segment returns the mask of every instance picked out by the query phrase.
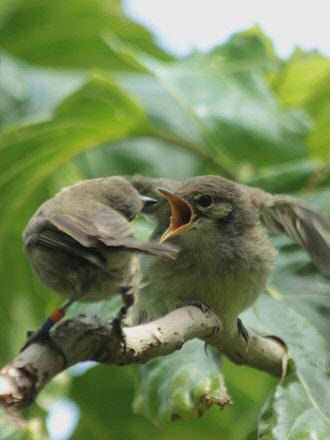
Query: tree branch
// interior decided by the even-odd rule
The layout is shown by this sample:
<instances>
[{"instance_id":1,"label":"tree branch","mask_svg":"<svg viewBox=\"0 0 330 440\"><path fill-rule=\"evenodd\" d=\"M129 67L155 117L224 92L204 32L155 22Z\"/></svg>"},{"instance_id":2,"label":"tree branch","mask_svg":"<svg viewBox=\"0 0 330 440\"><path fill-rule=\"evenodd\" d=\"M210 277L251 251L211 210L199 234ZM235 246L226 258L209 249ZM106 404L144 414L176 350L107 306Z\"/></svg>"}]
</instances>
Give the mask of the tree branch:
<instances>
[{"instance_id":1,"label":"tree branch","mask_svg":"<svg viewBox=\"0 0 330 440\"><path fill-rule=\"evenodd\" d=\"M237 334L230 337L223 332L221 322L217 316L211 312L204 313L196 307L189 306L178 309L155 321L137 326L124 328L126 339L126 348L110 324L103 325L98 317L94 316L89 317L82 315L59 323L51 333L53 344L49 341L33 343L21 352L19 356L1 370L0 377L0 404L7 409L20 409L31 404L42 389L53 377L65 369L81 361L92 360L105 364L118 365L126 365L136 363L144 363L153 358L167 355L182 347L185 342L197 337L216 347L224 354L235 363L247 365L267 372L275 376L280 377L282 373L282 362L286 355L286 349L280 343L274 340L257 336L253 331L249 330L250 337L248 351L244 339Z\"/></svg>"}]
</instances>

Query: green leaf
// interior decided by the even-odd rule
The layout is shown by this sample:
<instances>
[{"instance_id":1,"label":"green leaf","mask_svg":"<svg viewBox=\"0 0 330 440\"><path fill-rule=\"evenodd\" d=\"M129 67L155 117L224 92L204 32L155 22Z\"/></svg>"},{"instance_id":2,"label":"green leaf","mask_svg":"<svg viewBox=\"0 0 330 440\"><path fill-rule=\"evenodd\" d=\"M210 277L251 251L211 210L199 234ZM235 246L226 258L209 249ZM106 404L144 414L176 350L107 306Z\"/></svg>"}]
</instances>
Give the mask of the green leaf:
<instances>
[{"instance_id":1,"label":"green leaf","mask_svg":"<svg viewBox=\"0 0 330 440\"><path fill-rule=\"evenodd\" d=\"M22 418L17 414L12 415L6 414L1 408L0 413L0 440L32 440L36 439L41 440L48 440L48 436L46 433L41 419L33 418L27 421Z\"/></svg>"},{"instance_id":2,"label":"green leaf","mask_svg":"<svg viewBox=\"0 0 330 440\"><path fill-rule=\"evenodd\" d=\"M145 365L138 367L136 375L136 392L133 404L133 408L135 413L148 417L150 421L158 426L170 423L178 419L187 419L199 417L214 403L222 407L231 403L231 399L227 392L221 370L219 354L210 349L211 355L207 356L203 348L203 342L194 339L185 344L180 351L175 352L165 358L158 358L150 361Z\"/></svg>"},{"instance_id":3,"label":"green leaf","mask_svg":"<svg viewBox=\"0 0 330 440\"><path fill-rule=\"evenodd\" d=\"M75 68L93 68L97 67L114 70L131 70L131 67L121 60L105 43L102 38L103 32L109 32L154 56L167 61L170 57L153 43L151 34L145 29L124 16L119 0L70 0L70 2L59 0L54 3L50 1L36 0L22 0L14 3L2 12L0 23L0 37L1 45L5 50L18 57L33 63L47 66Z\"/></svg>"},{"instance_id":4,"label":"green leaf","mask_svg":"<svg viewBox=\"0 0 330 440\"><path fill-rule=\"evenodd\" d=\"M330 426L319 413L309 398L303 386L293 373L285 380L284 384L276 387L269 397L261 413L258 434L258 439L263 440L290 440L314 439L330 440Z\"/></svg>"},{"instance_id":5,"label":"green leaf","mask_svg":"<svg viewBox=\"0 0 330 440\"><path fill-rule=\"evenodd\" d=\"M142 440L156 438L160 440L166 440L173 438L196 440L218 440L220 435L223 439L238 440L246 440L246 434L255 428L262 401L274 380L265 374L243 367L231 366L224 360L225 367L232 382L239 380L243 385L239 388L232 385L236 405L227 406L222 412L215 404L201 418L183 420L157 427L144 417L133 414L131 406L133 397L131 368L123 367L100 366L90 369L83 375L74 378L71 396L80 407L81 417L73 438L79 440L102 440L111 436L111 440L133 439ZM200 350L205 355L202 345Z\"/></svg>"},{"instance_id":6,"label":"green leaf","mask_svg":"<svg viewBox=\"0 0 330 440\"><path fill-rule=\"evenodd\" d=\"M291 193L303 190L307 187L311 186L314 178L323 168L321 161L316 161L304 159L285 163L262 168L257 175L250 176L246 179L242 179L242 182L250 186L262 188L264 190L273 194L279 194Z\"/></svg>"},{"instance_id":7,"label":"green leaf","mask_svg":"<svg viewBox=\"0 0 330 440\"><path fill-rule=\"evenodd\" d=\"M95 315L99 317L104 322L111 320L116 314L120 308L123 304L120 295L118 295L106 301L101 301L93 303L80 303L76 302L70 308L65 316L68 318L76 316L80 314Z\"/></svg>"},{"instance_id":8,"label":"green leaf","mask_svg":"<svg viewBox=\"0 0 330 440\"><path fill-rule=\"evenodd\" d=\"M330 393L329 370L330 366L329 345L329 328L324 325L328 318L330 306L330 299L329 294L316 298L313 290L303 294L310 301L309 308L303 307L307 303L299 298L293 299L289 296L285 296L276 291L277 300L264 295L258 303L258 310L261 321L268 327L268 334L279 336L288 346L289 355L294 361L297 375L309 398L321 416L330 424L330 414L329 401ZM321 307L321 313L316 312Z\"/></svg>"},{"instance_id":9,"label":"green leaf","mask_svg":"<svg viewBox=\"0 0 330 440\"><path fill-rule=\"evenodd\" d=\"M313 119L313 128L309 137L309 142L313 156L329 159L330 155L329 145L330 141L330 133L328 127L328 123L330 116L329 100L330 98L330 60L322 56L316 52L307 53L297 50L291 59L284 63L278 73L271 77L271 83L279 98L286 107L295 107L299 106L307 111Z\"/></svg>"},{"instance_id":10,"label":"green leaf","mask_svg":"<svg viewBox=\"0 0 330 440\"><path fill-rule=\"evenodd\" d=\"M207 152L220 156L226 166L231 166L234 162L242 163L253 160L255 166L274 164L307 157L305 138L310 126L307 116L300 111L285 111L279 104L267 84L263 72L269 65L269 59L262 40L258 36L241 34L234 37L226 44L207 54L196 54L186 59L165 64L123 44L107 39L109 46L128 62L134 60L134 64L153 74L160 84L186 113L203 139L201 147Z\"/></svg>"},{"instance_id":11,"label":"green leaf","mask_svg":"<svg viewBox=\"0 0 330 440\"><path fill-rule=\"evenodd\" d=\"M36 122L37 119L44 119L57 104L69 94L71 93L85 82L88 75L82 72L62 71L33 67L23 62L17 60L0 51L1 60L0 67L0 125L5 126L16 125L24 121L25 124Z\"/></svg>"}]
</instances>

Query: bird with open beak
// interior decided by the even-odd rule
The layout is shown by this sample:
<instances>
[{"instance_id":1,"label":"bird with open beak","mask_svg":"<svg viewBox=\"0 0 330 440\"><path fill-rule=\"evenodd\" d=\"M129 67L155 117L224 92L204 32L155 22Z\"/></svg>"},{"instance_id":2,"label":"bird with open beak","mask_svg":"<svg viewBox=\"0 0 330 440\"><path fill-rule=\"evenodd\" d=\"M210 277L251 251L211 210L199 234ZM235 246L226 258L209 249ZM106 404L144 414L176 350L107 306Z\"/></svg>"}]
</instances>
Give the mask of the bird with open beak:
<instances>
[{"instance_id":1,"label":"bird with open beak","mask_svg":"<svg viewBox=\"0 0 330 440\"><path fill-rule=\"evenodd\" d=\"M231 334L238 327L246 339L247 334L238 318L239 314L252 305L265 289L274 266L277 253L269 239L263 226L275 231L285 233L292 239L306 248L317 266L326 274L330 274L330 244L321 227L330 227L329 220L288 196L274 196L259 189L237 184L217 176L202 176L190 179L178 185L176 189L159 188L160 193L170 202L172 215L170 224L160 237L160 242L176 245L180 250L178 257L173 261L147 256L143 257L143 287L139 293L133 310L132 321L136 323L151 320L167 313L181 304L191 301L199 301L210 306L221 319L226 330Z\"/></svg>"},{"instance_id":2,"label":"bird with open beak","mask_svg":"<svg viewBox=\"0 0 330 440\"><path fill-rule=\"evenodd\" d=\"M157 202L152 198L141 196L127 180L121 177L113 177L85 180L63 189L54 197L42 204L30 220L23 234L23 242L29 260L34 271L45 285L54 291L70 298L63 306L46 319L38 334L47 333L53 324L59 321L69 306L76 300L91 302L109 298L116 294L130 290L136 281L137 273L133 255L138 252L161 255L167 258L175 258L176 250L171 245L156 243L138 243L134 236L129 222L146 206Z\"/></svg>"}]
</instances>

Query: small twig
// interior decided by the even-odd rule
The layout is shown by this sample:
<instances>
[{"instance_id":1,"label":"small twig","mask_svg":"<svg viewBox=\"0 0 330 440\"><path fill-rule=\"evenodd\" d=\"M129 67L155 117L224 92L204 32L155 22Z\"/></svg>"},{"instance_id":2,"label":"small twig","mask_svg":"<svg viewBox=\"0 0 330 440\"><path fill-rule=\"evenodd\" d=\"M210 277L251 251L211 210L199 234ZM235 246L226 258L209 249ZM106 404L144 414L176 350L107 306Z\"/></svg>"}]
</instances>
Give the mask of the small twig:
<instances>
[{"instance_id":1,"label":"small twig","mask_svg":"<svg viewBox=\"0 0 330 440\"><path fill-rule=\"evenodd\" d=\"M239 335L231 336L226 335L221 329L221 321L212 313L204 313L196 307L189 306L175 310L162 318L152 322L134 327L124 328L126 346L123 350L123 341L112 329L111 324L102 325L98 317L81 315L58 324L51 333L52 338L67 360L66 368L82 361L93 360L103 364L120 365L127 365L135 363L144 363L153 358L167 355L180 348L186 341L198 337L217 348L235 363L247 365L267 372L281 378L282 368L282 360L286 353L285 348L274 340L261 337L249 330L250 338L248 351L245 342ZM63 370L63 357L58 349L54 350L54 345L37 342L27 347L20 355L9 364L3 368L0 374L0 403L7 409L20 409L31 404L42 389L53 377Z\"/></svg>"}]
</instances>

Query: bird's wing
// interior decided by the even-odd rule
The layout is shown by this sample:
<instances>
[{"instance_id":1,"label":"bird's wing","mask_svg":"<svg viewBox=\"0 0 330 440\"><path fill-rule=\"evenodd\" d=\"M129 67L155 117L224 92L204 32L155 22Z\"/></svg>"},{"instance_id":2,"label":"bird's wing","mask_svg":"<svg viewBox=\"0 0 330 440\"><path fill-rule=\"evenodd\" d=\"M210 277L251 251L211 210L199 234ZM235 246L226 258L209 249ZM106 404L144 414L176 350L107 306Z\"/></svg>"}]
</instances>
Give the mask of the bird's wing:
<instances>
[{"instance_id":1,"label":"bird's wing","mask_svg":"<svg viewBox=\"0 0 330 440\"><path fill-rule=\"evenodd\" d=\"M36 244L58 251L64 252L68 252L72 254L80 257L102 268L106 262L105 258L95 249L87 248L83 246L70 236L63 232L58 229L52 228L46 228L39 232L35 241Z\"/></svg>"},{"instance_id":2,"label":"bird's wing","mask_svg":"<svg viewBox=\"0 0 330 440\"><path fill-rule=\"evenodd\" d=\"M299 244L306 249L314 263L322 273L328 276L330 275L330 241L326 234L325 230L330 230L330 220L324 215L315 211L299 202L294 198L286 196L275 196L270 199L260 206L260 210L261 220L265 227L272 231L286 234L290 239Z\"/></svg>"},{"instance_id":3,"label":"bird's wing","mask_svg":"<svg viewBox=\"0 0 330 440\"><path fill-rule=\"evenodd\" d=\"M86 248L97 248L103 245L111 247L123 247L129 250L134 250L146 253L165 256L174 258L178 252L178 249L171 246L158 243L146 243L140 244L135 239L128 221L114 210L102 211L85 215L69 213L63 214L53 214L49 219L53 225L70 236Z\"/></svg>"},{"instance_id":4,"label":"bird's wing","mask_svg":"<svg viewBox=\"0 0 330 440\"><path fill-rule=\"evenodd\" d=\"M113 210L91 210L88 212L81 213L55 212L48 213L47 219L37 233L33 234L33 239L36 244L59 251L67 252L80 257L100 267L104 266L106 260L101 249L105 246L103 245L117 247L127 247L132 240L135 243L129 223L120 214ZM29 239L25 239L25 243L28 245Z\"/></svg>"},{"instance_id":5,"label":"bird's wing","mask_svg":"<svg viewBox=\"0 0 330 440\"><path fill-rule=\"evenodd\" d=\"M112 246L121 246L128 240L132 238L132 230L127 220L122 215L111 209L106 210L92 210L83 214L73 213L55 213L49 216L48 220L57 228L67 234L83 246L88 248L93 247L97 248L103 245Z\"/></svg>"}]
</instances>

